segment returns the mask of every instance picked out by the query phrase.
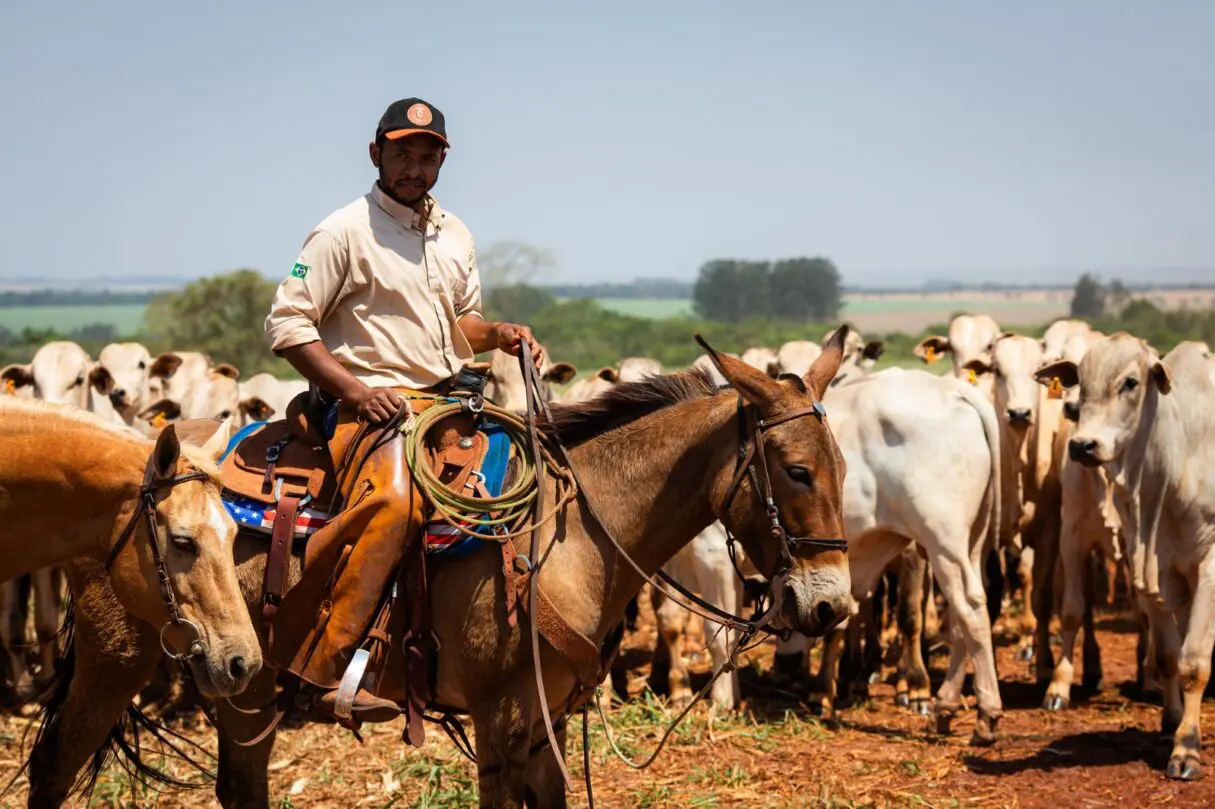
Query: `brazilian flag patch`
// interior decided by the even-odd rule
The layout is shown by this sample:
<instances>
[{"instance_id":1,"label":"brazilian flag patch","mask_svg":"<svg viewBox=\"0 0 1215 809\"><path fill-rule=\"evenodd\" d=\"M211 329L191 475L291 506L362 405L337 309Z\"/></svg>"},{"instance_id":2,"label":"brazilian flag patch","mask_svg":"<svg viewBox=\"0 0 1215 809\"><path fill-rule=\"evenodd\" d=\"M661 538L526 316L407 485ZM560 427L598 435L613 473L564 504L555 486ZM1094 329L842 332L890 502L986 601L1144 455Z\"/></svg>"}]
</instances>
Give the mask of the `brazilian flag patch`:
<instances>
[{"instance_id":1,"label":"brazilian flag patch","mask_svg":"<svg viewBox=\"0 0 1215 809\"><path fill-rule=\"evenodd\" d=\"M302 263L295 263L292 268L291 272L291 276L301 279L305 279L310 269L310 266Z\"/></svg>"}]
</instances>

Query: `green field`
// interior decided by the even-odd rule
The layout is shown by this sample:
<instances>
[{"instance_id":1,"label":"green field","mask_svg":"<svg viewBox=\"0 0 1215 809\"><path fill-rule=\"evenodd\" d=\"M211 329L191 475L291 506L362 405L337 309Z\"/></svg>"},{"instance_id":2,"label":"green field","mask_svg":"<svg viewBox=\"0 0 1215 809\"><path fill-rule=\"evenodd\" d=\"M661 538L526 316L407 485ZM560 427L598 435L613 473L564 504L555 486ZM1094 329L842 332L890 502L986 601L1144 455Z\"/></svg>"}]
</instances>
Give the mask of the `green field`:
<instances>
[{"instance_id":1,"label":"green field","mask_svg":"<svg viewBox=\"0 0 1215 809\"><path fill-rule=\"evenodd\" d=\"M693 312L692 299L598 298L597 303L605 309L627 315L648 318L662 318L682 316L691 316Z\"/></svg>"},{"instance_id":2,"label":"green field","mask_svg":"<svg viewBox=\"0 0 1215 809\"><path fill-rule=\"evenodd\" d=\"M145 304L118 304L106 306L31 306L7 308L0 308L0 325L13 332L19 332L26 328L43 329L54 329L62 333L67 333L85 326L100 323L113 325L120 335L134 334L138 329L144 312L147 308Z\"/></svg>"}]
</instances>

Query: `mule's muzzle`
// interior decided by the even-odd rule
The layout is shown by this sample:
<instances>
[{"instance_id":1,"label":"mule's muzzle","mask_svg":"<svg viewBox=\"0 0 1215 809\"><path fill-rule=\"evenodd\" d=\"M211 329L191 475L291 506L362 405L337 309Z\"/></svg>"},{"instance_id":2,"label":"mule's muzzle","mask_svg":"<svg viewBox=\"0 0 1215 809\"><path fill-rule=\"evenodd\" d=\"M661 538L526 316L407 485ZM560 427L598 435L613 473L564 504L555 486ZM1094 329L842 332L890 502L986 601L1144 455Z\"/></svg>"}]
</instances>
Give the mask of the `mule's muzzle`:
<instances>
[{"instance_id":1,"label":"mule's muzzle","mask_svg":"<svg viewBox=\"0 0 1215 809\"><path fill-rule=\"evenodd\" d=\"M259 649L248 650L236 647L209 653L201 657L190 657L189 662L200 690L207 698L219 698L232 696L243 692L262 667L262 657Z\"/></svg>"},{"instance_id":2,"label":"mule's muzzle","mask_svg":"<svg viewBox=\"0 0 1215 809\"><path fill-rule=\"evenodd\" d=\"M797 589L793 584L786 585L784 606L785 622L798 632L809 637L819 637L824 636L846 621L850 613L848 593L843 593L837 596L820 596L809 600L804 606L797 596Z\"/></svg>"}]
</instances>

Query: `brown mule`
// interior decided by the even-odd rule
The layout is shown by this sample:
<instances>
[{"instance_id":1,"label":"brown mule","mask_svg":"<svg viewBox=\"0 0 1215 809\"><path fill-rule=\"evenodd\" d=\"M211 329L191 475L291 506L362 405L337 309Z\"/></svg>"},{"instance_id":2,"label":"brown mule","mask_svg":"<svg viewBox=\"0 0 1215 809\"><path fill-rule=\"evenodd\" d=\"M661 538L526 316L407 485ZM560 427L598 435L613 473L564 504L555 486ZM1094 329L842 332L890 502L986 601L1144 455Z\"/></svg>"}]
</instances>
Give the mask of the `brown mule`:
<instances>
[{"instance_id":1,"label":"brown mule","mask_svg":"<svg viewBox=\"0 0 1215 809\"><path fill-rule=\"evenodd\" d=\"M756 499L750 480L741 480L739 496L732 496L739 448L738 423L740 396L754 419L813 408L837 371L844 335L842 331L804 377L775 380L729 357L719 357L721 370L734 389L718 390L704 373L683 373L619 385L600 400L556 408L546 432L564 442L599 515L625 551L651 574L715 519L721 519L766 576L778 570L789 548L773 533L771 515ZM431 571L435 632L439 642L437 702L470 713L474 725L482 807L565 806L566 792L556 761L545 744L526 622L508 622L500 550L488 544L483 550ZM540 586L572 627L601 645L643 583L578 501L542 530L541 544L547 557L539 575ZM785 530L798 537L840 537L844 462L825 419L811 415L775 425L762 434L773 503ZM240 746L265 730L269 716L250 710L274 701L274 674L267 669L240 698L217 705L220 731L219 800L224 807L269 806L267 771L274 733L250 747ZM795 546L787 576L783 620L799 632L820 636L847 616L851 583L844 552ZM236 548L239 579L250 611L261 613L266 541L240 535ZM548 707L559 718L579 684L566 660L546 644L540 651ZM75 773L44 759L32 777L69 784ZM110 689L133 695L144 683L134 663L120 684L111 680ZM91 631L78 634L79 649L108 641L98 620ZM289 581L299 579L299 554L292 559ZM77 679L97 676L80 670ZM526 538L517 547L526 553Z\"/></svg>"}]
</instances>

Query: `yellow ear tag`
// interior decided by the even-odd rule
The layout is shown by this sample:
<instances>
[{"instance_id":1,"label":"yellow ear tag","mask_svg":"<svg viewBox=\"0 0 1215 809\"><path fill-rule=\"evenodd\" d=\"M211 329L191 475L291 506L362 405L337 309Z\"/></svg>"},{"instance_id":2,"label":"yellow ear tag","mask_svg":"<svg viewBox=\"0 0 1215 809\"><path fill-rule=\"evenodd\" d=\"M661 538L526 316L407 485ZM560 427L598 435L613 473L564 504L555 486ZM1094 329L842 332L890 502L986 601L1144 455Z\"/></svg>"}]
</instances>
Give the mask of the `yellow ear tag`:
<instances>
[{"instance_id":1,"label":"yellow ear tag","mask_svg":"<svg viewBox=\"0 0 1215 809\"><path fill-rule=\"evenodd\" d=\"M977 386L978 384L978 379L976 371L973 369L968 369L968 380L972 385Z\"/></svg>"},{"instance_id":2,"label":"yellow ear tag","mask_svg":"<svg viewBox=\"0 0 1215 809\"><path fill-rule=\"evenodd\" d=\"M1053 399L1061 399L1063 396L1063 389L1061 381L1058 377L1053 377L1048 388L1048 398Z\"/></svg>"},{"instance_id":3,"label":"yellow ear tag","mask_svg":"<svg viewBox=\"0 0 1215 809\"><path fill-rule=\"evenodd\" d=\"M6 394L11 395L15 393L16 387L14 379L4 379L4 389Z\"/></svg>"},{"instance_id":4,"label":"yellow ear tag","mask_svg":"<svg viewBox=\"0 0 1215 809\"><path fill-rule=\"evenodd\" d=\"M934 347L932 346L928 346L925 355L925 361L929 364L934 364L939 360L939 356Z\"/></svg>"},{"instance_id":5,"label":"yellow ear tag","mask_svg":"<svg viewBox=\"0 0 1215 809\"><path fill-rule=\"evenodd\" d=\"M150 424L155 428L160 428L164 426L167 420L165 414L162 412L157 412L153 417Z\"/></svg>"}]
</instances>

